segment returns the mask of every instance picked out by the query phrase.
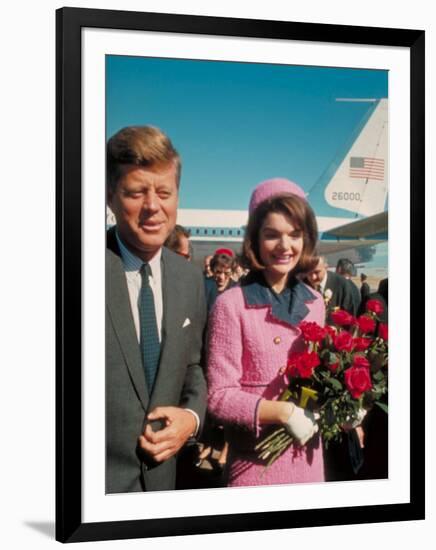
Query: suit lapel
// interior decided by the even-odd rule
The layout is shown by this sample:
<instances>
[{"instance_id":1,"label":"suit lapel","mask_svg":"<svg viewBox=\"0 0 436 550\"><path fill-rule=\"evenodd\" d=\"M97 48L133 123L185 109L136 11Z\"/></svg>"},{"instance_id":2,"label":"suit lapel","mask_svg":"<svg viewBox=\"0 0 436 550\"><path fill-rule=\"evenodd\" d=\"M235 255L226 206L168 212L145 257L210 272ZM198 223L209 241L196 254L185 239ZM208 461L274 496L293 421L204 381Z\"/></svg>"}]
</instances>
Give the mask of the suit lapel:
<instances>
[{"instance_id":1,"label":"suit lapel","mask_svg":"<svg viewBox=\"0 0 436 550\"><path fill-rule=\"evenodd\" d=\"M117 254L110 252L108 256L109 272L107 279L107 304L114 328L134 386L143 407L146 411L149 403L148 392L140 352L133 320L130 307L130 301L128 292L126 279L121 259Z\"/></svg>"},{"instance_id":2,"label":"suit lapel","mask_svg":"<svg viewBox=\"0 0 436 550\"><path fill-rule=\"evenodd\" d=\"M333 292L333 296L335 299L337 291L337 287L336 282L331 272L328 272L327 277L326 286L325 284L324 293L325 291L325 290L329 289Z\"/></svg>"}]
</instances>

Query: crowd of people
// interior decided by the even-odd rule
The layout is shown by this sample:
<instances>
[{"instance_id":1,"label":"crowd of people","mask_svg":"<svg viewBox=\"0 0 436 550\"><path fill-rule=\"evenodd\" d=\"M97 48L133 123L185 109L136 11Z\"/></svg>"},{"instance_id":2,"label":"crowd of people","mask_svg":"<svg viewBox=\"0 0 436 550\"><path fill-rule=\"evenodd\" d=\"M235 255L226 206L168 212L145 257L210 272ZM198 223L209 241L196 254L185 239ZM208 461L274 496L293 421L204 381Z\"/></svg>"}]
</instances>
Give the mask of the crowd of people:
<instances>
[{"instance_id":1,"label":"crowd of people","mask_svg":"<svg viewBox=\"0 0 436 550\"><path fill-rule=\"evenodd\" d=\"M328 269L327 259L317 254L318 236L316 218L303 190L289 179L273 178L255 185L248 205L249 216L241 251L221 247L205 258L203 274L193 263L189 230L175 224L181 171L181 159L168 137L158 129L148 126L123 128L110 139L107 147L108 201L117 223L107 234L106 435L106 489L109 493L225 486L248 486L377 478L387 477L387 420L371 410L358 425L346 430L341 443L324 448L315 413L292 402L278 400L286 385L281 370L290 352L302 349L303 341L299 323L309 320L323 326L337 308L359 316L368 300L375 297L383 303L385 320L387 313L387 279L374 294L362 272L360 290L351 279L356 275L354 264L346 257L338 261L335 272ZM258 458L254 448L264 430L271 425L283 425L296 442L267 469Z\"/></svg>"}]
</instances>

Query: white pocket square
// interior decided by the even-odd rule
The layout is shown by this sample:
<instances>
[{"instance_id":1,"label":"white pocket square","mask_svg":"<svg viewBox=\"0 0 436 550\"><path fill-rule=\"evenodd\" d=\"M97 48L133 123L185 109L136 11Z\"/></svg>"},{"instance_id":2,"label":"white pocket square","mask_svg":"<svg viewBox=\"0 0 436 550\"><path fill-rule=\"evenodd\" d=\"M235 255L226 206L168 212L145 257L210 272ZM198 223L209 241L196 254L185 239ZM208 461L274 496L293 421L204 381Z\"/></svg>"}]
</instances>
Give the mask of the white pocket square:
<instances>
[{"instance_id":1,"label":"white pocket square","mask_svg":"<svg viewBox=\"0 0 436 550\"><path fill-rule=\"evenodd\" d=\"M184 328L190 325L191 323L189 318L186 318L182 326L182 328Z\"/></svg>"}]
</instances>

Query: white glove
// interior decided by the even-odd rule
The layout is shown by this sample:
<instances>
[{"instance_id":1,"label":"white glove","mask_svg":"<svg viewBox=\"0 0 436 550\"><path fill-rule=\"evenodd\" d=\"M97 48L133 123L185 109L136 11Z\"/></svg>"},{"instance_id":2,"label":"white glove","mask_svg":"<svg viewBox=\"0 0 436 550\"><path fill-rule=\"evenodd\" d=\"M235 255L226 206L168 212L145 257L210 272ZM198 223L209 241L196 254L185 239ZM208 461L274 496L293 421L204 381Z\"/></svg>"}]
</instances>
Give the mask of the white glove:
<instances>
[{"instance_id":1,"label":"white glove","mask_svg":"<svg viewBox=\"0 0 436 550\"><path fill-rule=\"evenodd\" d=\"M346 421L342 426L343 431L350 431L348 430L354 429L360 426L365 417L367 413L366 409L360 408L357 413L356 417L352 422L349 416L347 419L347 423Z\"/></svg>"},{"instance_id":2,"label":"white glove","mask_svg":"<svg viewBox=\"0 0 436 550\"><path fill-rule=\"evenodd\" d=\"M293 436L301 446L305 445L310 438L316 433L317 433L319 428L316 420L319 416L306 409L294 405L293 411L287 420L284 425L289 434Z\"/></svg>"}]
</instances>

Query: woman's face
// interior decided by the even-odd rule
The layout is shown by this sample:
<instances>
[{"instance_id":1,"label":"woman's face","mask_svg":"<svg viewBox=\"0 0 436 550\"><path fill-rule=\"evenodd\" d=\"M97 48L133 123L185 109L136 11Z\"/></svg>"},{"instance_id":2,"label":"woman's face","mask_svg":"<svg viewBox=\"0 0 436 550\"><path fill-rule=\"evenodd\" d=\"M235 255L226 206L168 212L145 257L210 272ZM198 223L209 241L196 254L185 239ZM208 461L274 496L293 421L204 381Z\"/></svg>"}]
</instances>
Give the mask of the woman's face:
<instances>
[{"instance_id":1,"label":"woman's face","mask_svg":"<svg viewBox=\"0 0 436 550\"><path fill-rule=\"evenodd\" d=\"M270 212L267 215L260 229L259 236L259 253L261 261L266 268L265 274L270 283L280 282L285 282L290 272L294 270L300 259L303 249L303 234L301 230L297 230L292 223L290 217L282 213Z\"/></svg>"}]
</instances>

